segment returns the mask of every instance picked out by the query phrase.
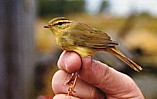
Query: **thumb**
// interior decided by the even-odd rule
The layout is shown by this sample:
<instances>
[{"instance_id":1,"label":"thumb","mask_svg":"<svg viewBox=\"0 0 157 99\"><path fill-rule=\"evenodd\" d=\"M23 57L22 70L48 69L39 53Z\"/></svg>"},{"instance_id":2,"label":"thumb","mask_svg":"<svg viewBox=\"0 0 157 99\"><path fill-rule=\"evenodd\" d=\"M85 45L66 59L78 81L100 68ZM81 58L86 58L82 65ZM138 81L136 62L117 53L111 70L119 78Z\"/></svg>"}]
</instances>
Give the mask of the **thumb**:
<instances>
[{"instance_id":1,"label":"thumb","mask_svg":"<svg viewBox=\"0 0 157 99\"><path fill-rule=\"evenodd\" d=\"M139 96L143 96L141 92L137 86L132 79L128 76L124 74L119 72L112 68L108 66L107 65L95 60L92 60L91 57L86 57L88 58L82 58L82 67L79 73L80 77L80 78L89 83L95 86L100 89L107 94L111 96L119 97L123 97L123 98L127 97L131 97L135 96L135 97Z\"/></svg>"}]
</instances>

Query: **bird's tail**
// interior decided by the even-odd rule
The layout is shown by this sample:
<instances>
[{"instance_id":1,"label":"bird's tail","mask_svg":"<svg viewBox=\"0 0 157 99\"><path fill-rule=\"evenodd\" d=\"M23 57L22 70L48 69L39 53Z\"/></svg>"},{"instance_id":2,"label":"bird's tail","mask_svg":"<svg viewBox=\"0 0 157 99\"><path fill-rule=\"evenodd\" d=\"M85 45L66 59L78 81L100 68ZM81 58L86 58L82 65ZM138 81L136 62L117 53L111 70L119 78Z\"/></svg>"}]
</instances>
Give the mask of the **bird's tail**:
<instances>
[{"instance_id":1,"label":"bird's tail","mask_svg":"<svg viewBox=\"0 0 157 99\"><path fill-rule=\"evenodd\" d=\"M130 59L128 58L118 50L115 48L110 48L112 49L107 49L108 52L110 52L119 58L124 62L130 66L130 67L136 71L138 71L138 72L142 70L141 66L140 66L134 62Z\"/></svg>"}]
</instances>

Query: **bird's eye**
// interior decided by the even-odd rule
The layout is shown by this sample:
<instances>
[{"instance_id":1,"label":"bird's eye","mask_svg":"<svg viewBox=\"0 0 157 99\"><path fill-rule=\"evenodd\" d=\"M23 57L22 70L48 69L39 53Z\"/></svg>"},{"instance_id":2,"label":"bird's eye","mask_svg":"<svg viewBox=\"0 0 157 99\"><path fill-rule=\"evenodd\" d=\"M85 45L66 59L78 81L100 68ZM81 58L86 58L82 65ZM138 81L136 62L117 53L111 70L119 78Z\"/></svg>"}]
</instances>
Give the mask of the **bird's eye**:
<instances>
[{"instance_id":1,"label":"bird's eye","mask_svg":"<svg viewBox=\"0 0 157 99\"><path fill-rule=\"evenodd\" d=\"M62 25L64 23L62 22L58 22L58 25Z\"/></svg>"},{"instance_id":2,"label":"bird's eye","mask_svg":"<svg viewBox=\"0 0 157 99\"><path fill-rule=\"evenodd\" d=\"M57 25L61 26L65 24L69 23L71 22L59 22L54 24L53 25L53 26L57 26Z\"/></svg>"}]
</instances>

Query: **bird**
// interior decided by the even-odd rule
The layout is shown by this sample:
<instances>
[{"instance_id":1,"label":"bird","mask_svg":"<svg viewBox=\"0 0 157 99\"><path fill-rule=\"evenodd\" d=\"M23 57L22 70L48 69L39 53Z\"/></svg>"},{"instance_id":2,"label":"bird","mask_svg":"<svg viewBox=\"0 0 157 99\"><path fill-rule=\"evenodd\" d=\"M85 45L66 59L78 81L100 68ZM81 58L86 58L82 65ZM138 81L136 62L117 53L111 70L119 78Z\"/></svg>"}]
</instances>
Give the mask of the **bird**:
<instances>
[{"instance_id":1,"label":"bird","mask_svg":"<svg viewBox=\"0 0 157 99\"><path fill-rule=\"evenodd\" d=\"M123 54L123 53L119 51L116 47L118 44L118 43L112 40L110 36L106 33L97 29L93 28L86 24L81 22L74 21L64 17L56 17L49 21L48 24L44 25L44 28L49 28L52 32L59 47L63 50L69 51L73 51L77 53L82 57L92 56L95 53L99 51L104 51L112 54L116 56L124 62L133 69L138 72L142 70L142 67L134 62ZM74 88L76 84L77 77L79 72L75 72L77 73L72 73L72 75L66 83L70 85L69 89L68 90L68 95L73 95L74 91Z\"/></svg>"}]
</instances>

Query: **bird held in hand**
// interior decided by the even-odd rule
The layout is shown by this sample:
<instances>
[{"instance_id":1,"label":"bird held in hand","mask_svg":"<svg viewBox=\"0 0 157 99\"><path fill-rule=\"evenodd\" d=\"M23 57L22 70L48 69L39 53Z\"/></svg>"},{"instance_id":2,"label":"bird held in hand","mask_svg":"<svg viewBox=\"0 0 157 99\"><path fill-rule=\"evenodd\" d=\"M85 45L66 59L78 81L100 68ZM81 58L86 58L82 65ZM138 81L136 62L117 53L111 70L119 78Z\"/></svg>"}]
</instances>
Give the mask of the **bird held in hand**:
<instances>
[{"instance_id":1,"label":"bird held in hand","mask_svg":"<svg viewBox=\"0 0 157 99\"><path fill-rule=\"evenodd\" d=\"M136 71L139 71L143 69L137 64L128 58L118 50L115 46L119 44L111 40L111 39L105 32L92 28L86 24L70 20L64 17L58 17L53 19L48 23L48 24L43 27L47 28L51 28L50 29L53 33L57 43L61 49L68 51L73 51L77 53L82 57L90 56L91 55L98 51L105 51L110 53L113 54L119 58L124 62L130 66L130 67ZM76 83L76 82L72 82L72 86L70 87L69 88L70 92L69 90L68 94L71 94ZM71 82L72 78L75 81L76 81L77 75L72 74L74 75L72 77L67 83Z\"/></svg>"}]
</instances>

